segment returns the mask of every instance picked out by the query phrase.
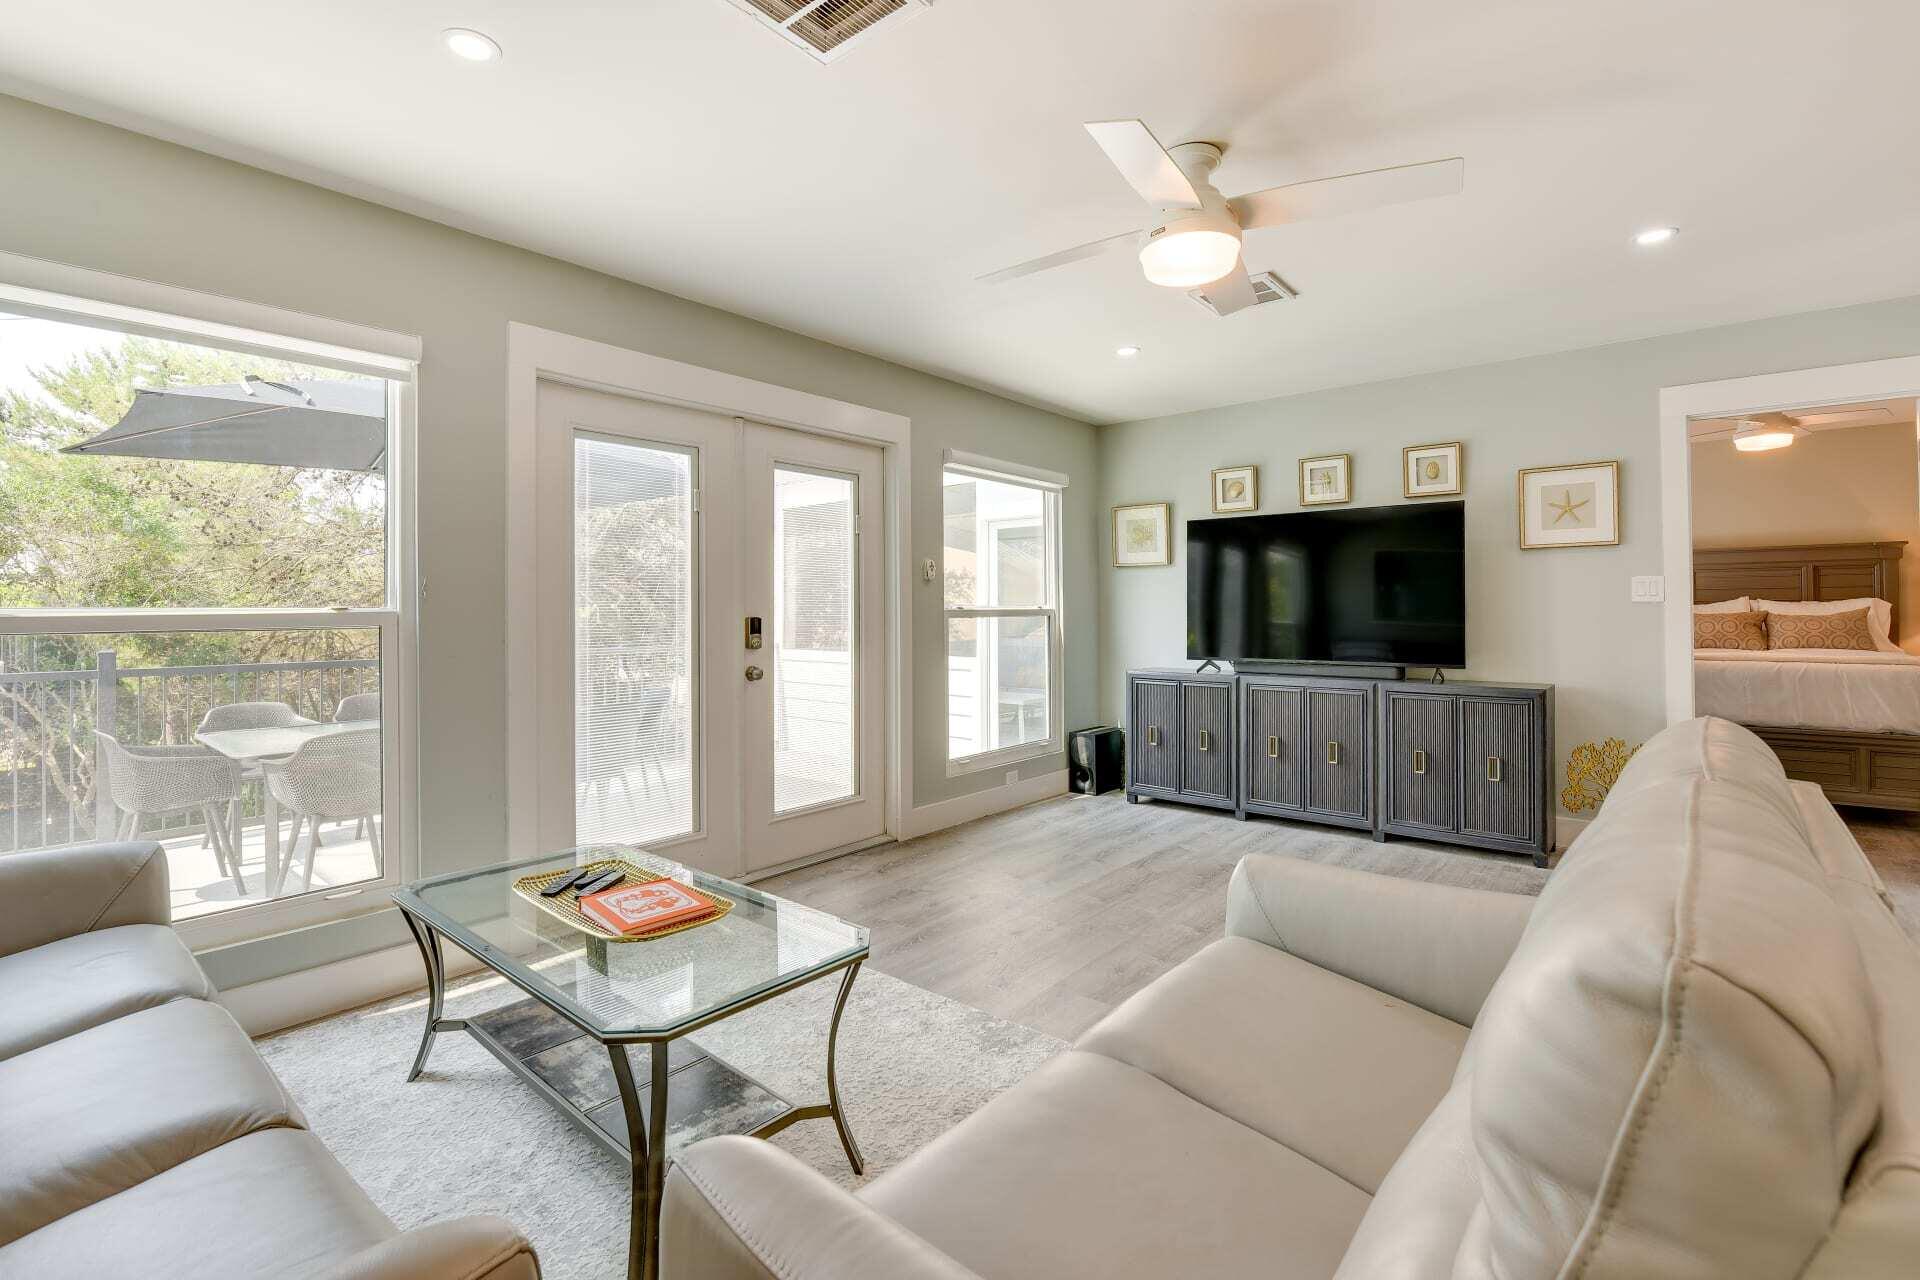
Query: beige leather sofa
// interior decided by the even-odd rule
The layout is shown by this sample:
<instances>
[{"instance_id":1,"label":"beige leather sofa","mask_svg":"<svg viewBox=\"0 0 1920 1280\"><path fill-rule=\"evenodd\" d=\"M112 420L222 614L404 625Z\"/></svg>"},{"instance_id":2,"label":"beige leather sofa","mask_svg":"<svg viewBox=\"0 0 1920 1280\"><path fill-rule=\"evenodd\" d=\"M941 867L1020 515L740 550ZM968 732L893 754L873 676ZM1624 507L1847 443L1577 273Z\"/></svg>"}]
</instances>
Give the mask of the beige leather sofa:
<instances>
[{"instance_id":1,"label":"beige leather sofa","mask_svg":"<svg viewBox=\"0 0 1920 1280\"><path fill-rule=\"evenodd\" d=\"M170 928L166 862L158 844L134 843L0 854L0 1276L52 1280L59 1277L191 1278L326 1277L330 1280L537 1280L538 1265L529 1243L504 1220L476 1216L398 1233L303 1123L300 1112L233 1018L215 1002L206 976Z\"/></svg>"},{"instance_id":2,"label":"beige leather sofa","mask_svg":"<svg viewBox=\"0 0 1920 1280\"><path fill-rule=\"evenodd\" d=\"M691 1147L671 1172L663 1211L663 1272L670 1280L1072 1277L1339 1277L1343 1280L1694 1278L1861 1280L1920 1275L1920 955L1898 928L1874 872L1817 788L1789 782L1759 739L1726 721L1693 720L1645 745L1538 899L1465 891L1266 855L1243 860L1229 890L1226 936L1148 987L1047 1066L894 1169L850 1195L769 1143L719 1138Z\"/></svg>"}]
</instances>

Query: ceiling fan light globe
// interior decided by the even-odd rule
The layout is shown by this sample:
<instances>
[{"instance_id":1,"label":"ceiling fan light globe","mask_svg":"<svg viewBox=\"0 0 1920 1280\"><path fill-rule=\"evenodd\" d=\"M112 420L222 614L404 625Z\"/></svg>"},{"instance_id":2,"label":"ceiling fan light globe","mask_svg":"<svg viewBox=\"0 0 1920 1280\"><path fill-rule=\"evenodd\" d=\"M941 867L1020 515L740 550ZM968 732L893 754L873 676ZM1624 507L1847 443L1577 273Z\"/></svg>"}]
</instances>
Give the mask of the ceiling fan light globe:
<instances>
[{"instance_id":1,"label":"ceiling fan light globe","mask_svg":"<svg viewBox=\"0 0 1920 1280\"><path fill-rule=\"evenodd\" d=\"M1238 238L1222 231L1206 230L1189 230L1168 233L1149 239L1138 254L1147 281L1163 287L1189 289L1217 281L1232 271L1239 261L1240 245Z\"/></svg>"},{"instance_id":2,"label":"ceiling fan light globe","mask_svg":"<svg viewBox=\"0 0 1920 1280\"><path fill-rule=\"evenodd\" d=\"M1783 427L1752 421L1745 421L1738 424L1733 431L1732 442L1735 449L1742 452L1763 452L1788 447L1795 442L1795 432Z\"/></svg>"}]
</instances>

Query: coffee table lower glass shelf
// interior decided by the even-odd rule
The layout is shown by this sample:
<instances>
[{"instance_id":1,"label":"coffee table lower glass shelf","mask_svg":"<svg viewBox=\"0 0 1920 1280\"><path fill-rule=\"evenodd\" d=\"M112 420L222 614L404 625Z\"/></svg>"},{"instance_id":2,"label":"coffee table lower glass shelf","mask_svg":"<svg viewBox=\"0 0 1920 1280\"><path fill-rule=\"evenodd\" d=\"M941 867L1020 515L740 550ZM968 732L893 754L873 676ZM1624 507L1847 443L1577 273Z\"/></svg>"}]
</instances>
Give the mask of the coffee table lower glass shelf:
<instances>
[{"instance_id":1,"label":"coffee table lower glass shelf","mask_svg":"<svg viewBox=\"0 0 1920 1280\"><path fill-rule=\"evenodd\" d=\"M869 954L867 931L832 916L631 848L595 846L535 860L423 880L392 895L418 944L428 980L426 1023L408 1081L421 1075L438 1032L465 1031L608 1152L628 1163L632 1178L628 1270L630 1280L653 1280L658 1271L658 1223L666 1166L689 1143L724 1133L768 1137L803 1119L831 1119L855 1174L864 1164L840 1103L835 1063L839 1023L858 970ZM591 862L612 853L734 901L733 911L709 924L657 939L610 944L584 935L511 893L514 880L531 872ZM827 1032L824 1102L794 1103L685 1037L721 1019L834 974L842 975ZM525 998L462 1018L445 1017L444 938L521 991Z\"/></svg>"}]
</instances>

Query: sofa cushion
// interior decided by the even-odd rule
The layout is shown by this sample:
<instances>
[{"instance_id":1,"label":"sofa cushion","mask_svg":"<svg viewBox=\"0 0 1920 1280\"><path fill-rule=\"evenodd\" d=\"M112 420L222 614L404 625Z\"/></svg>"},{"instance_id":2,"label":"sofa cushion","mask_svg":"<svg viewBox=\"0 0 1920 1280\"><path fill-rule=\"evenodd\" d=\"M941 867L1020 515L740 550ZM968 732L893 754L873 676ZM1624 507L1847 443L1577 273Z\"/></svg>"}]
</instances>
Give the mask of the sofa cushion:
<instances>
[{"instance_id":1,"label":"sofa cushion","mask_svg":"<svg viewBox=\"0 0 1920 1280\"><path fill-rule=\"evenodd\" d=\"M220 1006L201 1000L178 1000L124 1016L0 1062L0 1204L0 1242L10 1241L247 1134L266 1128L303 1124L298 1111L234 1020Z\"/></svg>"},{"instance_id":2,"label":"sofa cushion","mask_svg":"<svg viewBox=\"0 0 1920 1280\"><path fill-rule=\"evenodd\" d=\"M1138 993L1080 1038L1077 1048L1117 1059L1161 1079L1182 1093L1286 1145L1370 1194L1376 1190L1411 1136L1446 1092L1468 1035L1467 1028L1257 941L1230 937L1215 942Z\"/></svg>"},{"instance_id":3,"label":"sofa cushion","mask_svg":"<svg viewBox=\"0 0 1920 1280\"><path fill-rule=\"evenodd\" d=\"M394 1228L310 1132L277 1127L239 1137L47 1224L0 1249L0 1274L11 1276L140 1276L144 1280L251 1280L262 1276L304 1277L393 1235Z\"/></svg>"},{"instance_id":4,"label":"sofa cushion","mask_svg":"<svg viewBox=\"0 0 1920 1280\"><path fill-rule=\"evenodd\" d=\"M1881 1081L1871 988L1848 915L1833 899L1777 760L1749 731L1710 718L1673 727L1641 749L1595 821L1548 882L1514 957L1489 996L1460 1067L1469 1076L1479 1199L1461 1237L1458 1274L1532 1276L1797 1277L1833 1225L1849 1171L1878 1118Z\"/></svg>"},{"instance_id":5,"label":"sofa cushion","mask_svg":"<svg viewBox=\"0 0 1920 1280\"><path fill-rule=\"evenodd\" d=\"M1298 1154L1136 1069L1099 1054L1070 1050L862 1190L863 1199L960 1263L993 1280L1109 1280L1113 1276L1248 1277L1295 1280L1331 1276L1369 1200L1366 1194Z\"/></svg>"},{"instance_id":6,"label":"sofa cushion","mask_svg":"<svg viewBox=\"0 0 1920 1280\"><path fill-rule=\"evenodd\" d=\"M5 1059L135 1011L182 998L209 998L214 990L187 949L170 928L151 924L124 926L77 934L0 958L0 990L7 994L0 1006L0 1059Z\"/></svg>"}]
</instances>

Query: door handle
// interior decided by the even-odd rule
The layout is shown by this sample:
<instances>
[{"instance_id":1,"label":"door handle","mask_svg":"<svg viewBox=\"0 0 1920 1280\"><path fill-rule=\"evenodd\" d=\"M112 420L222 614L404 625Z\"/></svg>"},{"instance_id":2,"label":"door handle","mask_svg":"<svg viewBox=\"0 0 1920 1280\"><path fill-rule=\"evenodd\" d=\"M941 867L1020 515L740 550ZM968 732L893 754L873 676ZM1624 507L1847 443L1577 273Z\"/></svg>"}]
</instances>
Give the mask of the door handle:
<instances>
[{"instance_id":1,"label":"door handle","mask_svg":"<svg viewBox=\"0 0 1920 1280\"><path fill-rule=\"evenodd\" d=\"M1210 749L1210 743L1208 731L1203 729L1198 731L1198 750L1205 752Z\"/></svg>"},{"instance_id":2,"label":"door handle","mask_svg":"<svg viewBox=\"0 0 1920 1280\"><path fill-rule=\"evenodd\" d=\"M1147 729L1147 745L1156 747L1160 745L1159 731L1157 726L1150 725Z\"/></svg>"},{"instance_id":3,"label":"door handle","mask_svg":"<svg viewBox=\"0 0 1920 1280\"><path fill-rule=\"evenodd\" d=\"M1422 749L1415 749L1413 753L1413 773L1417 775L1424 775L1427 770L1427 752Z\"/></svg>"},{"instance_id":4,"label":"door handle","mask_svg":"<svg viewBox=\"0 0 1920 1280\"><path fill-rule=\"evenodd\" d=\"M745 668L744 674L747 681L752 682L760 681L764 676L764 671L758 666L751 665Z\"/></svg>"},{"instance_id":5,"label":"door handle","mask_svg":"<svg viewBox=\"0 0 1920 1280\"><path fill-rule=\"evenodd\" d=\"M1487 781L1497 783L1501 781L1501 759L1496 756L1488 756L1486 775Z\"/></svg>"},{"instance_id":6,"label":"door handle","mask_svg":"<svg viewBox=\"0 0 1920 1280\"><path fill-rule=\"evenodd\" d=\"M1277 759L1280 753L1279 744L1279 740L1277 736L1269 736L1267 742L1267 754L1268 758Z\"/></svg>"},{"instance_id":7,"label":"door handle","mask_svg":"<svg viewBox=\"0 0 1920 1280\"><path fill-rule=\"evenodd\" d=\"M1329 741L1326 746L1326 762L1331 765L1339 765L1340 745L1337 741Z\"/></svg>"}]
</instances>

